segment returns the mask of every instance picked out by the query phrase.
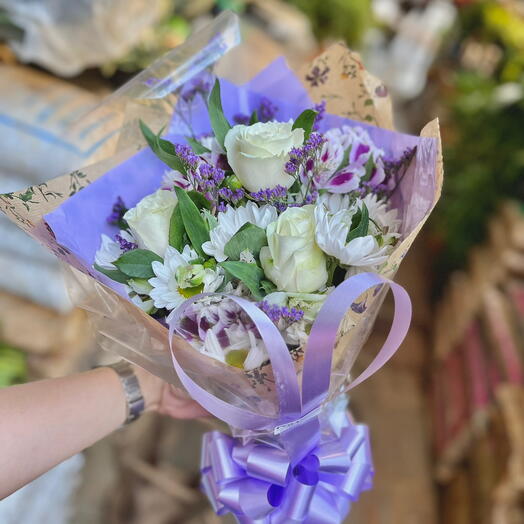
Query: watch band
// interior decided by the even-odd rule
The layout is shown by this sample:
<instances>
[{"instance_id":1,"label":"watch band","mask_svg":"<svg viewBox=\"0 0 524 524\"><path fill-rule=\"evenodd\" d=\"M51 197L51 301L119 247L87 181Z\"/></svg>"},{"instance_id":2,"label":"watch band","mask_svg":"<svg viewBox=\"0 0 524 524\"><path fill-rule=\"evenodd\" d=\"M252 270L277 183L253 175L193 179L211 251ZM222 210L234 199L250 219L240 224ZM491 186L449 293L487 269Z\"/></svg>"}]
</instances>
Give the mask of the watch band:
<instances>
[{"instance_id":1,"label":"watch band","mask_svg":"<svg viewBox=\"0 0 524 524\"><path fill-rule=\"evenodd\" d=\"M105 366L113 369L117 374L122 384L126 398L127 404L127 415L124 424L128 424L138 418L145 409L145 403L138 380L131 365L127 361L123 360Z\"/></svg>"}]
</instances>

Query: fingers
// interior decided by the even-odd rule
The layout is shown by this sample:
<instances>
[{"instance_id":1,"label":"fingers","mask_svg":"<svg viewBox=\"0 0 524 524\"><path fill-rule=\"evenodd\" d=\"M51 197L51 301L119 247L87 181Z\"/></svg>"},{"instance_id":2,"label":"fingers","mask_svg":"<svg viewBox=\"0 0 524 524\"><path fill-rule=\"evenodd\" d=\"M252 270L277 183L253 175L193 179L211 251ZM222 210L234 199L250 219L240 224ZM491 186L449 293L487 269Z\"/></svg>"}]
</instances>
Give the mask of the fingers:
<instances>
[{"instance_id":1,"label":"fingers","mask_svg":"<svg viewBox=\"0 0 524 524\"><path fill-rule=\"evenodd\" d=\"M163 394L159 409L160 414L165 414L178 419L191 419L205 416L209 416L209 413L195 401L189 398L181 398L180 396L176 396L170 388L165 388Z\"/></svg>"}]
</instances>

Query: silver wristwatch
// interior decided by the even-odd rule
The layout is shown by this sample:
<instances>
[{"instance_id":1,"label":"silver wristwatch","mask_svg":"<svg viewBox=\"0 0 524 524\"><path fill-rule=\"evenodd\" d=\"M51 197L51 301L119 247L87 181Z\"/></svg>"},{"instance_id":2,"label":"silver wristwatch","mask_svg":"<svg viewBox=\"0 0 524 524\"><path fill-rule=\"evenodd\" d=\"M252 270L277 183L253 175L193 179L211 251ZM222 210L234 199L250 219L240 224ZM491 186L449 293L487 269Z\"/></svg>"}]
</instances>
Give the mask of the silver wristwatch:
<instances>
[{"instance_id":1,"label":"silver wristwatch","mask_svg":"<svg viewBox=\"0 0 524 524\"><path fill-rule=\"evenodd\" d=\"M131 365L125 360L120 361L106 366L115 370L118 375L123 387L127 402L127 415L124 424L128 424L138 418L144 410L145 406L145 402L142 394L138 380Z\"/></svg>"}]
</instances>

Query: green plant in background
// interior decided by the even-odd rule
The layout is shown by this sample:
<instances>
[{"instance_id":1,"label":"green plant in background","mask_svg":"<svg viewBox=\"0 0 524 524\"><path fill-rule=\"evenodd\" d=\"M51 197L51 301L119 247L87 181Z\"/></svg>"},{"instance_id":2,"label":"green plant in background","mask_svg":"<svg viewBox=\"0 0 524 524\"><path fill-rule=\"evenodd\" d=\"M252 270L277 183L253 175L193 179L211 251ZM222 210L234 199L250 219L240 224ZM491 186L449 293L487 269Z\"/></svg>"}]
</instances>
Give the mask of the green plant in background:
<instances>
[{"instance_id":1,"label":"green plant in background","mask_svg":"<svg viewBox=\"0 0 524 524\"><path fill-rule=\"evenodd\" d=\"M479 69L460 67L452 76L452 90L443 100L450 113L445 125L444 156L446 177L443 196L434 216L433 227L443 245L438 263L440 277L444 278L450 271L466 265L469 250L484 240L489 217L494 213L500 201L506 198L524 198L524 21L496 2L488 1L469 7L461 12L461 44L468 40L496 46L500 49L501 58L492 75L488 76Z\"/></svg>"},{"instance_id":2,"label":"green plant in background","mask_svg":"<svg viewBox=\"0 0 524 524\"><path fill-rule=\"evenodd\" d=\"M371 2L369 0L287 0L287 2L294 5L304 12L308 17L312 24L314 32L318 39L322 40L326 38L343 38L349 46L358 46L361 42L364 32L370 25L372 21Z\"/></svg>"},{"instance_id":3,"label":"green plant in background","mask_svg":"<svg viewBox=\"0 0 524 524\"><path fill-rule=\"evenodd\" d=\"M27 366L26 355L21 351L13 348L4 343L0 343L0 388L19 383L24 383L27 379Z\"/></svg>"}]
</instances>

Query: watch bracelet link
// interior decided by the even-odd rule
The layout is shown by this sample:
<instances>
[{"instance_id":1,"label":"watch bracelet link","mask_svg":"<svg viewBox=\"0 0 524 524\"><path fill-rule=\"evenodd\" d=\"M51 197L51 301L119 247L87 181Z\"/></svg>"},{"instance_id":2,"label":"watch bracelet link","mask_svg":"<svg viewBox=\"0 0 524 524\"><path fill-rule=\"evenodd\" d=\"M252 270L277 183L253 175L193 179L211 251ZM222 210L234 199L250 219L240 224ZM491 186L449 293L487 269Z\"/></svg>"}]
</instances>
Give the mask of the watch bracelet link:
<instances>
[{"instance_id":1,"label":"watch bracelet link","mask_svg":"<svg viewBox=\"0 0 524 524\"><path fill-rule=\"evenodd\" d=\"M124 360L117 361L119 362L97 367L107 367L111 368L117 373L123 388L126 397L127 409L126 419L124 425L131 423L141 415L145 408L145 403L137 376L129 363Z\"/></svg>"}]
</instances>

